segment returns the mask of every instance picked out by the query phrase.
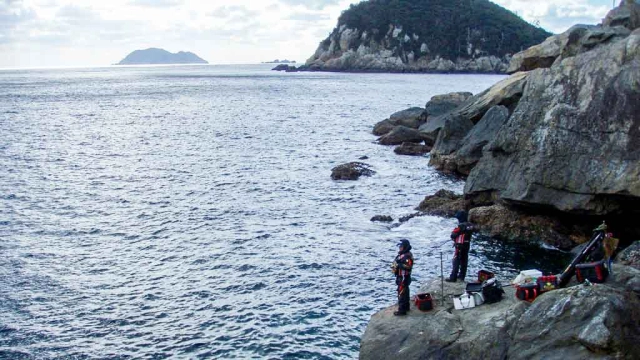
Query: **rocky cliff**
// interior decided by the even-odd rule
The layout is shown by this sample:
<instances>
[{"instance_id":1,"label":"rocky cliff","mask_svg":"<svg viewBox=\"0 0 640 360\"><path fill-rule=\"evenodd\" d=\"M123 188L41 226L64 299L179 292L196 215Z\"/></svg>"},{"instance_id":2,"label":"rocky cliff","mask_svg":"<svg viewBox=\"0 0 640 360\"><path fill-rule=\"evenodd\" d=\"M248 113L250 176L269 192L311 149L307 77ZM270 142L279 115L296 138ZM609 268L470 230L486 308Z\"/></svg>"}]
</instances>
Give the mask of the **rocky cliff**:
<instances>
[{"instance_id":1,"label":"rocky cliff","mask_svg":"<svg viewBox=\"0 0 640 360\"><path fill-rule=\"evenodd\" d=\"M509 11L486 0L460 0L456 1L434 0L404 1L372 0L353 5L339 17L338 24L329 37L321 43L315 53L301 69L308 70L339 71L422 72L454 72L499 73L506 72L511 55L540 42L551 34L527 23Z\"/></svg>"},{"instance_id":2,"label":"rocky cliff","mask_svg":"<svg viewBox=\"0 0 640 360\"><path fill-rule=\"evenodd\" d=\"M443 171L467 177L464 193L471 217L479 213L503 214L506 221L526 215L552 216L567 225L564 240L555 236L541 239L563 249L586 239L574 225L580 222L594 224L606 219L621 237L640 237L640 228L634 221L640 214L640 82L640 4L633 0L627 0L611 12L599 26L578 25L537 45L513 56L509 69L517 72L484 92L474 95L447 112L429 114L425 107L419 117L418 132L412 137L433 145L429 163ZM494 234L496 216L484 216L491 221Z\"/></svg>"}]
</instances>

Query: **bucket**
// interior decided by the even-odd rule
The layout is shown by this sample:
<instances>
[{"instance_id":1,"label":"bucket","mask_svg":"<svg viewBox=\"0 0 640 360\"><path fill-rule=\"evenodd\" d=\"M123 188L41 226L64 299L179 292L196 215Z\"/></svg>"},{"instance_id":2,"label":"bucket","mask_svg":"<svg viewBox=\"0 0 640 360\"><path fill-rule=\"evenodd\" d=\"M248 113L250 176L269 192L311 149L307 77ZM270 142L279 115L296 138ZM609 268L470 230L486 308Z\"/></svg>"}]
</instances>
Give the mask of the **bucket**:
<instances>
[{"instance_id":1,"label":"bucket","mask_svg":"<svg viewBox=\"0 0 640 360\"><path fill-rule=\"evenodd\" d=\"M422 294L417 294L414 298L414 302L417 308L422 311L428 311L433 309L433 301L431 296L430 293L420 293Z\"/></svg>"}]
</instances>

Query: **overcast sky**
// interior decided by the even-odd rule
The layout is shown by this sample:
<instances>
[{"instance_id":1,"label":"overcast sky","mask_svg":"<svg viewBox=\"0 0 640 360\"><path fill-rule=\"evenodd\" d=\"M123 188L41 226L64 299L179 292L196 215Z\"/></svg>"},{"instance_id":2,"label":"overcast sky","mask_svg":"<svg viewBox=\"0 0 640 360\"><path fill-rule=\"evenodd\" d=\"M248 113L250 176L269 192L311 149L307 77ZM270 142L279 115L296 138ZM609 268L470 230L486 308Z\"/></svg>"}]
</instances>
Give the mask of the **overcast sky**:
<instances>
[{"instance_id":1,"label":"overcast sky","mask_svg":"<svg viewBox=\"0 0 640 360\"><path fill-rule=\"evenodd\" d=\"M303 62L313 54L318 45L333 29L341 12L357 1L341 0L231 0L224 1L156 0L0 0L0 67L98 66L116 63L133 50L159 46L174 53L181 50L191 51L214 64L256 63L276 59L288 59ZM494 0L494 2L515 12L529 22L539 21L540 26L552 32L562 32L575 23L598 24L612 6L612 0Z\"/></svg>"}]
</instances>

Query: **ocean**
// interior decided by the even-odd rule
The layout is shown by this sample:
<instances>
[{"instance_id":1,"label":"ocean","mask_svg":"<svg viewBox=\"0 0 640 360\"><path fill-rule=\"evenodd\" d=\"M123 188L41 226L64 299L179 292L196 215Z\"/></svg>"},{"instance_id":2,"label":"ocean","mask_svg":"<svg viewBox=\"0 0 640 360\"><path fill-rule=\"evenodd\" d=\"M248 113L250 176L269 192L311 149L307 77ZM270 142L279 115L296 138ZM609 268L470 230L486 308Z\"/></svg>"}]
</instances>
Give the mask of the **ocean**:
<instances>
[{"instance_id":1,"label":"ocean","mask_svg":"<svg viewBox=\"0 0 640 360\"><path fill-rule=\"evenodd\" d=\"M394 155L392 147L377 145L371 131L374 124L397 111L414 106L423 107L431 96L456 91L480 92L505 77L497 75L290 73L269 71L273 65L118 67L0 71L0 359L155 359L170 358L237 359L356 359L360 340L371 314L396 302L394 279L389 269L399 239L410 239L416 261L412 291L440 273L440 252L444 253L445 273L450 269L451 245L446 241L456 220L429 216L417 217L397 227L369 221L375 215L391 215L395 220L412 212L422 199L442 188L462 193L463 181L440 175L428 166L428 156L415 157ZM505 250L493 241L479 237L473 244L469 274L485 267L505 277L515 275L521 254L517 249ZM330 177L332 167L364 157L377 174L354 181L333 181Z\"/></svg>"}]
</instances>

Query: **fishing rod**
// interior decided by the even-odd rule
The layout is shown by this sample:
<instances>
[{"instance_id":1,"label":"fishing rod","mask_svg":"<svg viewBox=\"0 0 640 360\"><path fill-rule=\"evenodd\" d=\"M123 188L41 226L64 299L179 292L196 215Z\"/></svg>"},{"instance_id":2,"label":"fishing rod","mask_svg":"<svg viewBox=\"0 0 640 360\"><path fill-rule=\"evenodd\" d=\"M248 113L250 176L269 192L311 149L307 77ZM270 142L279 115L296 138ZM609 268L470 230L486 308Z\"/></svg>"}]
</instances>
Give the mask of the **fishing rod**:
<instances>
[{"instance_id":1,"label":"fishing rod","mask_svg":"<svg viewBox=\"0 0 640 360\"><path fill-rule=\"evenodd\" d=\"M598 228L594 229L594 233L591 239L587 245L573 260L560 276L558 280L560 288L565 287L569 282L575 273L575 269L576 265L582 261L593 249L596 244L604 238L607 227L604 221Z\"/></svg>"}]
</instances>

